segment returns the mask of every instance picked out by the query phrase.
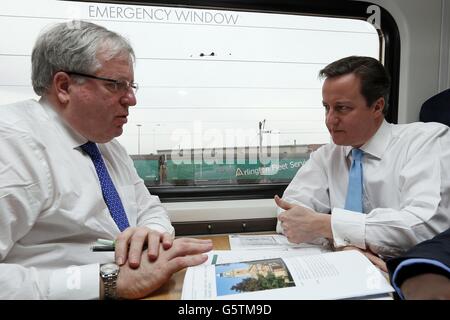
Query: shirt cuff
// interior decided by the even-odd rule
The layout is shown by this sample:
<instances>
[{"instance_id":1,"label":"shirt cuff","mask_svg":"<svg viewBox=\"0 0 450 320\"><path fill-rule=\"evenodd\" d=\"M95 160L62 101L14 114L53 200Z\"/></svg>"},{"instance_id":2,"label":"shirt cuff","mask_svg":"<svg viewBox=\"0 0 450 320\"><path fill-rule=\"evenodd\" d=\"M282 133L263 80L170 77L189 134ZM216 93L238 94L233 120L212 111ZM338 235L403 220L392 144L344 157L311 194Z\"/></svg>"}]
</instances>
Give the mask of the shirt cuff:
<instances>
[{"instance_id":1,"label":"shirt cuff","mask_svg":"<svg viewBox=\"0 0 450 320\"><path fill-rule=\"evenodd\" d=\"M50 275L49 284L49 294L48 298L54 300L64 299L65 300L86 300L99 299L100 282L99 268L99 264L89 264L91 265L73 266L53 271Z\"/></svg>"},{"instance_id":2,"label":"shirt cuff","mask_svg":"<svg viewBox=\"0 0 450 320\"><path fill-rule=\"evenodd\" d=\"M352 245L362 249L366 249L365 238L365 224L366 216L365 214L338 208L334 208L332 211L331 220L332 233L333 233L334 246L337 247Z\"/></svg>"}]
</instances>

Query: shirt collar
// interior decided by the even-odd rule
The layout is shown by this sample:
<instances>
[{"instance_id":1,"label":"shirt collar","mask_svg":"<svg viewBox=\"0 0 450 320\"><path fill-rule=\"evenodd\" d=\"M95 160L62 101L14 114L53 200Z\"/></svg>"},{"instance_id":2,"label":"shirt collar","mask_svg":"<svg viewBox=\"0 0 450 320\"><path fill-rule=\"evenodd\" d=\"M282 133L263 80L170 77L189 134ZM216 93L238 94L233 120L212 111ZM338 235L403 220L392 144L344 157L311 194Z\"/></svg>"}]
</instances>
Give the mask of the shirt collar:
<instances>
[{"instance_id":1,"label":"shirt collar","mask_svg":"<svg viewBox=\"0 0 450 320\"><path fill-rule=\"evenodd\" d=\"M363 145L359 148L366 154L370 154L372 156L376 158L381 159L387 148L390 140L391 132L391 125L385 120L383 120L382 124L374 135ZM352 146L345 146L345 153L348 158L350 153L353 148Z\"/></svg>"},{"instance_id":2,"label":"shirt collar","mask_svg":"<svg viewBox=\"0 0 450 320\"><path fill-rule=\"evenodd\" d=\"M62 117L58 113L50 102L44 99L40 99L39 102L47 114L49 118L53 121L61 133L67 139L69 144L71 148L76 148L82 145L89 140L78 133L66 123Z\"/></svg>"}]
</instances>

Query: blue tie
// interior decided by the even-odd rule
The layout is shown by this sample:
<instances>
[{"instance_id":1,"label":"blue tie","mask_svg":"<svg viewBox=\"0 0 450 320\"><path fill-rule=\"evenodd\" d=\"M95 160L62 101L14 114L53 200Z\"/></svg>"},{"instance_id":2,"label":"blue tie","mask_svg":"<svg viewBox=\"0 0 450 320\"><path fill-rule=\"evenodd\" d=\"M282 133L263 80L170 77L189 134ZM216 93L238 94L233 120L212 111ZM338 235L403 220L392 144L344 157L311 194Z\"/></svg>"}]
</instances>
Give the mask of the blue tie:
<instances>
[{"instance_id":1,"label":"blue tie","mask_svg":"<svg viewBox=\"0 0 450 320\"><path fill-rule=\"evenodd\" d=\"M362 201L363 189L362 163L363 150L353 148L352 151L352 161L351 168L349 174L349 179L346 200L345 205L345 209L353 211L362 213L363 211Z\"/></svg>"},{"instance_id":2,"label":"blue tie","mask_svg":"<svg viewBox=\"0 0 450 320\"><path fill-rule=\"evenodd\" d=\"M101 155L100 151L95 143L89 141L80 147L82 150L89 155L95 167L100 183L104 200L109 210L112 217L121 231L125 230L129 225L129 223L125 211L118 193L111 179Z\"/></svg>"}]
</instances>

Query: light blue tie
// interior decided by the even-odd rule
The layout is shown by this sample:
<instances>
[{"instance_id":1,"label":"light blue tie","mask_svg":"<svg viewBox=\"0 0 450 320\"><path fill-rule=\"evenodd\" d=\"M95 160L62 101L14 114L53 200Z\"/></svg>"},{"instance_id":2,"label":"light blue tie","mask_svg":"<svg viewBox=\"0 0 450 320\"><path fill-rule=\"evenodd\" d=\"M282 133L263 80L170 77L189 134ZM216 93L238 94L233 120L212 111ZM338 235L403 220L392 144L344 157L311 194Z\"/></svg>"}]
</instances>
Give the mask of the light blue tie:
<instances>
[{"instance_id":1,"label":"light blue tie","mask_svg":"<svg viewBox=\"0 0 450 320\"><path fill-rule=\"evenodd\" d=\"M345 209L357 212L363 213L362 199L363 193L363 183L362 164L363 150L353 148L352 151L352 162L349 174L349 179L346 200L345 205Z\"/></svg>"},{"instance_id":2,"label":"light blue tie","mask_svg":"<svg viewBox=\"0 0 450 320\"><path fill-rule=\"evenodd\" d=\"M100 151L95 143L89 141L80 147L82 150L89 155L95 167L100 183L104 200L108 208L113 219L121 231L125 230L129 226L129 222L126 215L125 211L118 193L111 179L101 155Z\"/></svg>"}]
</instances>

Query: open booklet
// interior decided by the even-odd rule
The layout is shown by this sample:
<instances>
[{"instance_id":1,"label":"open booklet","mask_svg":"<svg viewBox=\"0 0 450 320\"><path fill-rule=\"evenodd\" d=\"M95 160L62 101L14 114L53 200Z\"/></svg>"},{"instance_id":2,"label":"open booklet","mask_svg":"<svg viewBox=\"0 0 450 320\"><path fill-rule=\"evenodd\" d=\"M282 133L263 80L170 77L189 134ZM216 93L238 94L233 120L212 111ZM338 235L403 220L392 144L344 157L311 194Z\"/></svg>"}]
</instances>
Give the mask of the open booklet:
<instances>
[{"instance_id":1,"label":"open booklet","mask_svg":"<svg viewBox=\"0 0 450 320\"><path fill-rule=\"evenodd\" d=\"M243 251L212 251L204 264L188 268L185 276L181 299L226 299L279 300L306 299L343 299L354 298L389 297L388 293L394 291L384 276L364 255L357 251L330 252L319 254L302 254L301 250L279 251L270 251L247 250Z\"/></svg>"}]
</instances>

